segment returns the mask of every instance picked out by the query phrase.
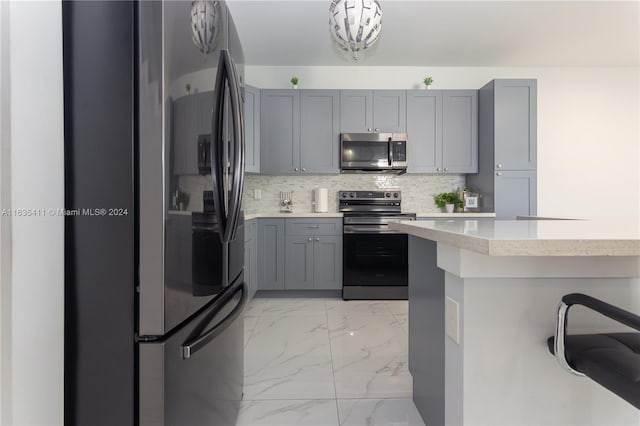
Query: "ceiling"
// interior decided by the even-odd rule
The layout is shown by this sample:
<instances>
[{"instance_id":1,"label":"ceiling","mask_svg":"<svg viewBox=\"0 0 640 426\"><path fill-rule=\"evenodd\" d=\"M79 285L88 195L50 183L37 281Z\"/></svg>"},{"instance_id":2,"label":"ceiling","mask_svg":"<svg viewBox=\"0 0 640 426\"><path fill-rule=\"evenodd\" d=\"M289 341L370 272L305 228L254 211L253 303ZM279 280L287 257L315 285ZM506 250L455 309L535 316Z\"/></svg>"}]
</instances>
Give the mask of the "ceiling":
<instances>
[{"instance_id":1,"label":"ceiling","mask_svg":"<svg viewBox=\"0 0 640 426\"><path fill-rule=\"evenodd\" d=\"M640 48L640 1L547 1L433 1L379 0L383 13L381 38L359 64L373 66L485 66L508 67L562 66L639 66ZM328 24L330 0L227 0L240 36L247 65L284 66L336 66L353 64L331 41Z\"/></svg>"}]
</instances>

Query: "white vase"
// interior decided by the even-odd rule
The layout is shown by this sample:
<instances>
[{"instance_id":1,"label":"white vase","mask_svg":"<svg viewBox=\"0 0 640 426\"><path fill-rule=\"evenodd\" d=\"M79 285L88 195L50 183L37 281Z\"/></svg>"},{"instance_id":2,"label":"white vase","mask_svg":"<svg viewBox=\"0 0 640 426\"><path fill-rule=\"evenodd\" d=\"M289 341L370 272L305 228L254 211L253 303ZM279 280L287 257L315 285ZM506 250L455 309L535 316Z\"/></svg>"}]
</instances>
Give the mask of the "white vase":
<instances>
[{"instance_id":1,"label":"white vase","mask_svg":"<svg viewBox=\"0 0 640 426\"><path fill-rule=\"evenodd\" d=\"M453 213L455 208L455 204L446 204L445 207L447 213Z\"/></svg>"},{"instance_id":2,"label":"white vase","mask_svg":"<svg viewBox=\"0 0 640 426\"><path fill-rule=\"evenodd\" d=\"M297 83L296 85L295 83L293 86L293 89L297 89L298 87Z\"/></svg>"},{"instance_id":3,"label":"white vase","mask_svg":"<svg viewBox=\"0 0 640 426\"><path fill-rule=\"evenodd\" d=\"M431 85L426 85L426 89L429 90L431 89Z\"/></svg>"}]
</instances>

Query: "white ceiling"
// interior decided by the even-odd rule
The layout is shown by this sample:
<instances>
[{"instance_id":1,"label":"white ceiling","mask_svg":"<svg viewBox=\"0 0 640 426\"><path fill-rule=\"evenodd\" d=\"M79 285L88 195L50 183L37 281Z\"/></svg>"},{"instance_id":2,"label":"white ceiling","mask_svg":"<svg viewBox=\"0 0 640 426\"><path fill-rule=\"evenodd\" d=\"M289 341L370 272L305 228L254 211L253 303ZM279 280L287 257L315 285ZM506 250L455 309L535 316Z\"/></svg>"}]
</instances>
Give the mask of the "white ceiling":
<instances>
[{"instance_id":1,"label":"white ceiling","mask_svg":"<svg viewBox=\"0 0 640 426\"><path fill-rule=\"evenodd\" d=\"M475 1L379 0L383 13L381 38L370 52L359 63L363 65L380 66L595 66L639 66L640 48L640 1L519 1ZM330 0L227 0L240 36L247 65L288 66L321 66L354 65L332 43L328 26Z\"/></svg>"}]
</instances>

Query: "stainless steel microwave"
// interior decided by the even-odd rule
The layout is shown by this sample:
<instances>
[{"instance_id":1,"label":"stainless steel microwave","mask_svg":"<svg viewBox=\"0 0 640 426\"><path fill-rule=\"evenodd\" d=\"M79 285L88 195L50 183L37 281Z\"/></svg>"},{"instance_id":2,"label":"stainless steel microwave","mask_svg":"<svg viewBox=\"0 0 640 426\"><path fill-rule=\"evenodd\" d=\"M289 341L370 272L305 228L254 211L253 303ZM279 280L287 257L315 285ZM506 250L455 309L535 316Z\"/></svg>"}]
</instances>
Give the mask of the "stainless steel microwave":
<instances>
[{"instance_id":1,"label":"stainless steel microwave","mask_svg":"<svg viewBox=\"0 0 640 426\"><path fill-rule=\"evenodd\" d=\"M348 173L368 172L375 173L392 173L401 174L406 172L407 162L407 134L401 133L342 133L340 137L341 155L341 172Z\"/></svg>"}]
</instances>

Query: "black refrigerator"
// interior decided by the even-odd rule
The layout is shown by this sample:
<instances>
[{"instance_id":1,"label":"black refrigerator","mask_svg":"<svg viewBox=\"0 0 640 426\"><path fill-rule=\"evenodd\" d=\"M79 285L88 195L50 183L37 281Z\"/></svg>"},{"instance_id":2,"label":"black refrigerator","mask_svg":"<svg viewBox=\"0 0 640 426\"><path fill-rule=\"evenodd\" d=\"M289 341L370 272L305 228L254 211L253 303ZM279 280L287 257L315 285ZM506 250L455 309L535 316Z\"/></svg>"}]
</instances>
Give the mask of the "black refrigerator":
<instances>
[{"instance_id":1,"label":"black refrigerator","mask_svg":"<svg viewBox=\"0 0 640 426\"><path fill-rule=\"evenodd\" d=\"M65 228L65 425L235 425L243 389L243 309L248 295L243 278L244 250L242 200L244 165L243 104L243 53L232 18L224 1L64 1L63 6L64 96L65 120Z\"/></svg>"}]
</instances>

